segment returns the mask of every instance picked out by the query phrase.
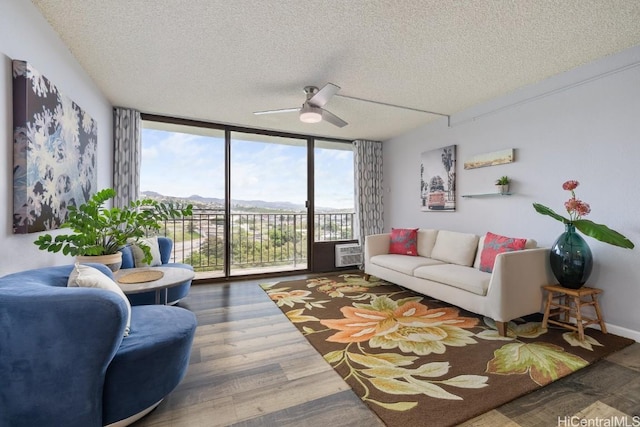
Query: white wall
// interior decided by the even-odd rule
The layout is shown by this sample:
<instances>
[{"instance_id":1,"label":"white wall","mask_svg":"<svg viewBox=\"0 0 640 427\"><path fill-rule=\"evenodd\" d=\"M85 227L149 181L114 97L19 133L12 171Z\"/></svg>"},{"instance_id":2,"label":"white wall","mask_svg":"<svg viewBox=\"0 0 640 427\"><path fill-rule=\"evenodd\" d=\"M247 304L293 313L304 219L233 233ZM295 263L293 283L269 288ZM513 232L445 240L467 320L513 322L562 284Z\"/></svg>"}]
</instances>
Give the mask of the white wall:
<instances>
[{"instance_id":1,"label":"white wall","mask_svg":"<svg viewBox=\"0 0 640 427\"><path fill-rule=\"evenodd\" d=\"M12 232L13 195L12 190L13 137L12 84L11 59L25 60L30 63L56 85L58 89L86 111L98 123L98 188L112 186L113 145L112 130L112 107L39 12L29 0L0 0L0 134L5 142L4 147L0 152L0 173L3 177L0 189L0 275L35 267L71 263L72 259L59 254L52 254L38 250L33 242L40 233L16 235Z\"/></svg>"},{"instance_id":2,"label":"white wall","mask_svg":"<svg viewBox=\"0 0 640 427\"><path fill-rule=\"evenodd\" d=\"M400 137L384 142L385 212L385 227L408 227L441 228L483 234L488 231L514 237L533 237L543 246L549 247L564 229L561 223L535 212L531 203L539 202L562 214L569 194L560 187L568 179L578 179L577 196L591 205L592 211L586 218L606 225L622 233L637 245L635 250L622 249L585 237L594 254L594 269L588 284L605 290L601 298L605 320L613 331L640 340L640 184L640 45L619 54L608 57L475 107L452 117L452 127L448 128L444 120L432 123ZM420 152L453 144L457 144L457 212L421 212L419 206ZM475 155L515 147L517 160L511 164L468 170L464 170L463 161ZM459 197L463 194L492 192L494 180L503 175L511 177L514 196L470 199Z\"/></svg>"}]
</instances>

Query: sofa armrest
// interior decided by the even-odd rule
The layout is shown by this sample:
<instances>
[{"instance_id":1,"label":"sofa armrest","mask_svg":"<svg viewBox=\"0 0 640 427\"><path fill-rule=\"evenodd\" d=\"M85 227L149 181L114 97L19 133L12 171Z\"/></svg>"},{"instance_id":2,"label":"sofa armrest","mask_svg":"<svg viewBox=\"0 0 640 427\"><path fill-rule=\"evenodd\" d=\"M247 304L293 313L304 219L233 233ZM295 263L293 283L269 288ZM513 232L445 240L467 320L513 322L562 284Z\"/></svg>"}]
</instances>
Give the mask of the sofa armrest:
<instances>
[{"instance_id":1,"label":"sofa armrest","mask_svg":"<svg viewBox=\"0 0 640 427\"><path fill-rule=\"evenodd\" d=\"M539 312L542 306L542 286L548 284L546 264L548 259L548 248L536 248L499 254L496 258L490 283L487 292L487 305L494 320L504 322L526 315Z\"/></svg>"},{"instance_id":2,"label":"sofa armrest","mask_svg":"<svg viewBox=\"0 0 640 427\"><path fill-rule=\"evenodd\" d=\"M371 257L378 255L384 254L388 254L390 241L390 233L384 233L378 234L365 236L364 252L365 264L369 261Z\"/></svg>"},{"instance_id":3,"label":"sofa armrest","mask_svg":"<svg viewBox=\"0 0 640 427\"><path fill-rule=\"evenodd\" d=\"M102 426L102 397L104 377L108 365L113 358L122 341L127 315L127 309L123 300L116 294L107 290L86 288L71 288L32 284L17 281L9 284L0 284L0 378L4 378L0 393L0 425L67 426Z\"/></svg>"}]
</instances>

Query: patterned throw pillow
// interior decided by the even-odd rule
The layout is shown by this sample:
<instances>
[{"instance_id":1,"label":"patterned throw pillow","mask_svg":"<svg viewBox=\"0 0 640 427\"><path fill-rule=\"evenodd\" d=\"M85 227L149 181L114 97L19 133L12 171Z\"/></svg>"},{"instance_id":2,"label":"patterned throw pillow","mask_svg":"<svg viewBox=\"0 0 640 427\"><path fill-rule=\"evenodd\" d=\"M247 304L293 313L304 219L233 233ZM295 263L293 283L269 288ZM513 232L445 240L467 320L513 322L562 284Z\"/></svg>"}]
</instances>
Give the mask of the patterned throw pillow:
<instances>
[{"instance_id":1,"label":"patterned throw pillow","mask_svg":"<svg viewBox=\"0 0 640 427\"><path fill-rule=\"evenodd\" d=\"M418 229L396 229L392 228L389 252L391 254L396 254L417 256L417 233Z\"/></svg>"},{"instance_id":2,"label":"patterned throw pillow","mask_svg":"<svg viewBox=\"0 0 640 427\"><path fill-rule=\"evenodd\" d=\"M140 243L149 247L151 252L152 258L150 264L143 263L144 256L144 252L139 246L139 244L132 243L131 248L134 258L135 268L161 266L162 264L158 241L157 236L146 238L138 240Z\"/></svg>"},{"instance_id":3,"label":"patterned throw pillow","mask_svg":"<svg viewBox=\"0 0 640 427\"><path fill-rule=\"evenodd\" d=\"M496 256L501 253L525 249L526 239L512 238L494 234L488 231L485 237L483 249L481 253L480 266L480 271L492 273Z\"/></svg>"}]
</instances>

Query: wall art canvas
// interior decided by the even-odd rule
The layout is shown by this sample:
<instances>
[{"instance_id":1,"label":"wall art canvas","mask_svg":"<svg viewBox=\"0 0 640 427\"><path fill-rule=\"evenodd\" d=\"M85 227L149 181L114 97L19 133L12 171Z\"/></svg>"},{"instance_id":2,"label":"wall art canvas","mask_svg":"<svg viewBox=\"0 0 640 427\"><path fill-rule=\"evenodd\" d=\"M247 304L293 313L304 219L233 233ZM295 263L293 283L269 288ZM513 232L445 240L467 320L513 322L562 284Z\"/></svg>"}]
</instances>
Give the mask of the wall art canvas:
<instances>
[{"instance_id":1,"label":"wall art canvas","mask_svg":"<svg viewBox=\"0 0 640 427\"><path fill-rule=\"evenodd\" d=\"M464 162L464 169L471 169L491 166L503 164L510 163L514 161L514 149L508 149L489 153L480 154L475 156Z\"/></svg>"},{"instance_id":2,"label":"wall art canvas","mask_svg":"<svg viewBox=\"0 0 640 427\"><path fill-rule=\"evenodd\" d=\"M426 151L421 154L420 186L421 190L421 211L455 211L456 203L456 146L452 145L434 150Z\"/></svg>"},{"instance_id":3,"label":"wall art canvas","mask_svg":"<svg viewBox=\"0 0 640 427\"><path fill-rule=\"evenodd\" d=\"M21 234L56 229L66 220L69 206L82 204L96 191L97 177L96 168L97 124L85 111L58 90L55 85L25 61L12 60L13 74L14 159L13 170L13 232Z\"/></svg>"}]
</instances>

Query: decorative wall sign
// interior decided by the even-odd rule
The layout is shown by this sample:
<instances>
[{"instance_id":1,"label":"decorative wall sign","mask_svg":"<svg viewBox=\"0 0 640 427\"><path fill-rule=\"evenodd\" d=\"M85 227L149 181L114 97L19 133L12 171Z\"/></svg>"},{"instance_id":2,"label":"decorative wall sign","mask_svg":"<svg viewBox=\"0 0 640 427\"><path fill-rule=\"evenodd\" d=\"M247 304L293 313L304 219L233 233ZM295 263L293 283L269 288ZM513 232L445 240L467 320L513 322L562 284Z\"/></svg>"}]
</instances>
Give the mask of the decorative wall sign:
<instances>
[{"instance_id":1,"label":"decorative wall sign","mask_svg":"<svg viewBox=\"0 0 640 427\"><path fill-rule=\"evenodd\" d=\"M499 151L477 155L468 160L464 164L464 169L471 169L510 163L514 161L514 149L507 149Z\"/></svg>"},{"instance_id":2,"label":"decorative wall sign","mask_svg":"<svg viewBox=\"0 0 640 427\"><path fill-rule=\"evenodd\" d=\"M13 60L13 97L14 137L13 194L14 198L13 219L13 233L30 233L58 228L67 219L67 206L85 203L96 190L97 178L96 170L97 124L84 110L63 94L46 78L25 61Z\"/></svg>"},{"instance_id":3,"label":"decorative wall sign","mask_svg":"<svg viewBox=\"0 0 640 427\"><path fill-rule=\"evenodd\" d=\"M456 201L455 195L456 187L456 145L449 146L430 151L426 151L421 154L421 169L420 173L421 191L421 211L455 211Z\"/></svg>"}]
</instances>

